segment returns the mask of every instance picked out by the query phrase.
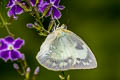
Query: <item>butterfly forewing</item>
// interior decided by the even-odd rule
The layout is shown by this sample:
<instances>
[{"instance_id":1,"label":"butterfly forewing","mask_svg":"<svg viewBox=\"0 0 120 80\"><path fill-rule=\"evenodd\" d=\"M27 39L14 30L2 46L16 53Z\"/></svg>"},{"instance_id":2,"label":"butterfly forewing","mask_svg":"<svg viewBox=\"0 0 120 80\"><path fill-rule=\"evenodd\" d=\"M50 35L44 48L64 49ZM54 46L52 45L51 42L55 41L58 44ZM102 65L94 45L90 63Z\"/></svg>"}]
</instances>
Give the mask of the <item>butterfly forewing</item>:
<instances>
[{"instance_id":1,"label":"butterfly forewing","mask_svg":"<svg viewBox=\"0 0 120 80\"><path fill-rule=\"evenodd\" d=\"M39 63L48 69L56 71L60 70L62 71L72 69L86 69L95 68L97 65L96 60L93 54L86 44L82 41L82 39L72 32L64 29L59 29L55 31L50 34L49 34L44 43L43 43L37 56L37 59Z\"/></svg>"}]
</instances>

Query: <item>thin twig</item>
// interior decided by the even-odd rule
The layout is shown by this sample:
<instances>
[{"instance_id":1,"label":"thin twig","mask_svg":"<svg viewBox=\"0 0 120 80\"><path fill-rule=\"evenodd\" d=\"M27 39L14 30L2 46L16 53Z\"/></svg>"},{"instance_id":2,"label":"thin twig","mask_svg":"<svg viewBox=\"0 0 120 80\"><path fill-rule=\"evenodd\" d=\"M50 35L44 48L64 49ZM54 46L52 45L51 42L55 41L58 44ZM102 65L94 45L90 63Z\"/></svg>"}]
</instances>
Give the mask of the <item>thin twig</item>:
<instances>
[{"instance_id":1,"label":"thin twig","mask_svg":"<svg viewBox=\"0 0 120 80\"><path fill-rule=\"evenodd\" d=\"M3 24L3 25L7 31L10 36L14 37L14 34L10 32L10 31L7 25L8 25L5 21L0 12L0 18Z\"/></svg>"}]
</instances>

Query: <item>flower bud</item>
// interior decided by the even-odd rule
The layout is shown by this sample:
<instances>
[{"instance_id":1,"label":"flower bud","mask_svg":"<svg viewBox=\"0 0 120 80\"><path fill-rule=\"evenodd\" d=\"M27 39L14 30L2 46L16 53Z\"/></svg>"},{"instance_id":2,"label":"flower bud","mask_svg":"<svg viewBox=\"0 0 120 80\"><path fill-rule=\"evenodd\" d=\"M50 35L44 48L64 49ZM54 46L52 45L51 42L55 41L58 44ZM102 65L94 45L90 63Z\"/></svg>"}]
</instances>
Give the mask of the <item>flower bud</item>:
<instances>
[{"instance_id":1,"label":"flower bud","mask_svg":"<svg viewBox=\"0 0 120 80\"><path fill-rule=\"evenodd\" d=\"M27 26L27 28L33 28L34 25L31 23L29 23L25 26Z\"/></svg>"},{"instance_id":2,"label":"flower bud","mask_svg":"<svg viewBox=\"0 0 120 80\"><path fill-rule=\"evenodd\" d=\"M22 53L21 58L24 62L25 58L25 55L23 54Z\"/></svg>"},{"instance_id":3,"label":"flower bud","mask_svg":"<svg viewBox=\"0 0 120 80\"><path fill-rule=\"evenodd\" d=\"M39 71L40 71L40 67L38 66L37 66L34 72L34 75L38 75Z\"/></svg>"},{"instance_id":4,"label":"flower bud","mask_svg":"<svg viewBox=\"0 0 120 80\"><path fill-rule=\"evenodd\" d=\"M26 70L27 73L30 73L31 70L29 66Z\"/></svg>"},{"instance_id":5,"label":"flower bud","mask_svg":"<svg viewBox=\"0 0 120 80\"><path fill-rule=\"evenodd\" d=\"M13 66L14 69L18 70L19 68L18 64L14 63Z\"/></svg>"}]
</instances>

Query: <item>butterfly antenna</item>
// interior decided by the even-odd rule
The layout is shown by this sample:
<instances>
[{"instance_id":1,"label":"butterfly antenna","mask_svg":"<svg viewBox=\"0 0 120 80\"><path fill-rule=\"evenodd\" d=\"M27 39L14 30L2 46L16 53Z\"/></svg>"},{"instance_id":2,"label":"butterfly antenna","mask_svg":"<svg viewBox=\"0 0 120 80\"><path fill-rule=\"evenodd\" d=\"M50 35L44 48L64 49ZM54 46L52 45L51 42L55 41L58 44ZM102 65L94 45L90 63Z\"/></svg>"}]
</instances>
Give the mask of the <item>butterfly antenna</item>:
<instances>
[{"instance_id":1,"label":"butterfly antenna","mask_svg":"<svg viewBox=\"0 0 120 80\"><path fill-rule=\"evenodd\" d=\"M55 16L56 24L57 22L56 28L59 28L60 22Z\"/></svg>"},{"instance_id":2,"label":"butterfly antenna","mask_svg":"<svg viewBox=\"0 0 120 80\"><path fill-rule=\"evenodd\" d=\"M60 24L60 21L57 19L56 18L57 23L58 23L56 27L59 28Z\"/></svg>"}]
</instances>

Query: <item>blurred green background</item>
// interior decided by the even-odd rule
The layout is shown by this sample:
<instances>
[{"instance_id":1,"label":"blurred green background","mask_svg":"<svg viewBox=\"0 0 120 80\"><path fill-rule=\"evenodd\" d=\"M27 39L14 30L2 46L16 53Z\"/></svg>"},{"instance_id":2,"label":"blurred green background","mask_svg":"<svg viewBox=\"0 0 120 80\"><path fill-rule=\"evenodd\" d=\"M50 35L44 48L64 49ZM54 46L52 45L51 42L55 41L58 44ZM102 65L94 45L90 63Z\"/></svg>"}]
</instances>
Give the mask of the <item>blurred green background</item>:
<instances>
[{"instance_id":1,"label":"blurred green background","mask_svg":"<svg viewBox=\"0 0 120 80\"><path fill-rule=\"evenodd\" d=\"M89 70L71 70L64 73L72 75L71 76L71 80L120 80L120 0L61 0L61 4L65 5L66 7L62 12L62 17L60 20L61 24L63 23L68 25L68 29L71 30L82 38L87 43L94 53L96 57L98 64L98 65L97 69ZM33 22L33 18L26 13L27 14L24 14L20 15L18 20L13 22L9 27L12 32L17 36L22 38L26 40L24 48L23 46L20 51L26 55L27 60L28 64L32 69L33 70L38 65L39 65L35 58L40 46L45 39L45 37L42 37L38 35L36 31L32 29L28 29L26 26L27 23L32 22ZM12 64L11 62L6 63L2 60L0 60L0 80L23 80L17 72L13 69ZM40 72L37 78L37 80L59 80L58 76L59 72L50 71L41 66L40 67ZM0 28L0 37L4 37L8 35L5 29L4 28Z\"/></svg>"}]
</instances>

